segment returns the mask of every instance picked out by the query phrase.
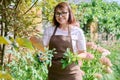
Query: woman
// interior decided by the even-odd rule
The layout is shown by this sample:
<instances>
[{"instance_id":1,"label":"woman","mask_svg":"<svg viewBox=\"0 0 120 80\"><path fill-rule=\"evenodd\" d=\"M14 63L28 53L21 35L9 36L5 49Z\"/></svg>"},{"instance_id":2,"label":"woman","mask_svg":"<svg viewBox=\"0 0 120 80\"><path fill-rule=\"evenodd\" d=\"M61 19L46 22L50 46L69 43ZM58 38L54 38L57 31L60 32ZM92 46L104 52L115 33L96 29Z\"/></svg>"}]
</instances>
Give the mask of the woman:
<instances>
[{"instance_id":1,"label":"woman","mask_svg":"<svg viewBox=\"0 0 120 80\"><path fill-rule=\"evenodd\" d=\"M68 47L69 48L75 53L79 53L78 54L82 53L86 51L86 47L85 38L83 32L79 27L75 26L76 22L76 21L69 5L65 2L63 2L59 3L55 8L54 11L53 22L54 26L46 28L44 32L43 41L44 46L49 46L50 51L51 50L55 48L55 52L57 52L58 53L53 55L55 56L52 58L52 66L48 68L48 80L82 80L82 76L81 74L79 65L74 64L74 63L68 66L64 69L62 69L61 59L63 59L63 55Z\"/></svg>"}]
</instances>

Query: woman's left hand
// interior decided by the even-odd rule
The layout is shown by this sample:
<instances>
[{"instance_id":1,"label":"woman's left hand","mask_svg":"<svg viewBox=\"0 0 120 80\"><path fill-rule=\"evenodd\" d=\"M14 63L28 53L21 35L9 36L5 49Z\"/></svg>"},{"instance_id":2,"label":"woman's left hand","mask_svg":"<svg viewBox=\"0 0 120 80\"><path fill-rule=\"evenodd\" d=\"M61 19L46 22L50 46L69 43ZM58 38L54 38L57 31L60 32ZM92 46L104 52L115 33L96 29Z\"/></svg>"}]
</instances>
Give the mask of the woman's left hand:
<instances>
[{"instance_id":1,"label":"woman's left hand","mask_svg":"<svg viewBox=\"0 0 120 80\"><path fill-rule=\"evenodd\" d=\"M78 56L83 59L88 60L90 60L94 58L94 55L90 53L86 52L82 53L81 52Z\"/></svg>"}]
</instances>

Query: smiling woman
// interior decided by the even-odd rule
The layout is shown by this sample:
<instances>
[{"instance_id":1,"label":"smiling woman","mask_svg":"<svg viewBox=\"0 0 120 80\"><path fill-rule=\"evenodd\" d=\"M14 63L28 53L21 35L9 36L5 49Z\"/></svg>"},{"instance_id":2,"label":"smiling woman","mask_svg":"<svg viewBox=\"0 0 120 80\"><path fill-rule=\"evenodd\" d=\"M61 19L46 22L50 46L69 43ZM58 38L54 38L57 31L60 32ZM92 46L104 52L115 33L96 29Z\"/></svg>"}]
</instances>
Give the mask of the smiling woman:
<instances>
[{"instance_id":1,"label":"smiling woman","mask_svg":"<svg viewBox=\"0 0 120 80\"><path fill-rule=\"evenodd\" d=\"M53 22L54 25L59 26L63 20L64 22L65 20L64 24L71 24L75 23L75 19L70 7L68 4L65 4L61 3L63 4L59 4L55 7L54 11ZM59 22L59 20L60 20L60 21Z\"/></svg>"},{"instance_id":2,"label":"smiling woman","mask_svg":"<svg viewBox=\"0 0 120 80\"><path fill-rule=\"evenodd\" d=\"M56 49L55 50L54 52L57 54L53 54L54 57L52 59L52 66L50 67L48 67L48 80L82 80L82 74L80 68L80 66L74 63L74 62L66 67L67 68L63 69L62 66L61 60L64 59L64 54L68 48L74 53L72 54L77 53L77 55L78 55L86 51L86 47L85 38L82 30L77 26L74 25L77 23L73 14L71 8L68 3L64 2L62 2L57 5L56 6L54 10L53 22L53 26L51 27L46 28L44 32L43 41L44 46L48 46L49 47L49 51L50 50Z\"/></svg>"}]
</instances>

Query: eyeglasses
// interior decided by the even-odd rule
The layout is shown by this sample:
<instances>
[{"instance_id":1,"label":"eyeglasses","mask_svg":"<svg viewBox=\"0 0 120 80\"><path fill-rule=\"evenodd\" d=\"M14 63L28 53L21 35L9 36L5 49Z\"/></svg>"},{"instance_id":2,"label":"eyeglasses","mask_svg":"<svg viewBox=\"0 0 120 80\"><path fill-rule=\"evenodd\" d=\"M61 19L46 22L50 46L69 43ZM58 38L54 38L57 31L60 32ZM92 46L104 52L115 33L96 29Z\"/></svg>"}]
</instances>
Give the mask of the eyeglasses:
<instances>
[{"instance_id":1,"label":"eyeglasses","mask_svg":"<svg viewBox=\"0 0 120 80\"><path fill-rule=\"evenodd\" d=\"M56 11L55 16L58 17L61 15L62 16L67 16L65 15L69 12L63 12L59 13L61 12L57 12Z\"/></svg>"}]
</instances>

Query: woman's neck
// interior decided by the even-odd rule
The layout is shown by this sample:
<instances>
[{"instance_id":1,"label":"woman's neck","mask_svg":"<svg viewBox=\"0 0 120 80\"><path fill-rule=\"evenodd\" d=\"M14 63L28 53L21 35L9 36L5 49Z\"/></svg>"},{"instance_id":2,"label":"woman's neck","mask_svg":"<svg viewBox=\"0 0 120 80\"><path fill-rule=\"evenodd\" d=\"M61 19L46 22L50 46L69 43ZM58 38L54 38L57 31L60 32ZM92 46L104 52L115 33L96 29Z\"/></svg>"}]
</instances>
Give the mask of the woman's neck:
<instances>
[{"instance_id":1,"label":"woman's neck","mask_svg":"<svg viewBox=\"0 0 120 80\"><path fill-rule=\"evenodd\" d=\"M63 30L67 31L69 26L68 24L63 24L59 25L59 27L62 31Z\"/></svg>"}]
</instances>

